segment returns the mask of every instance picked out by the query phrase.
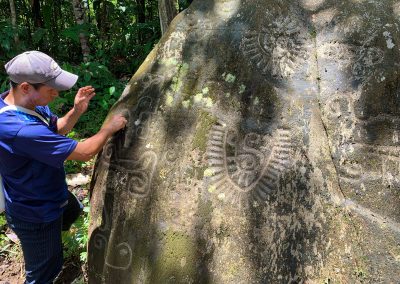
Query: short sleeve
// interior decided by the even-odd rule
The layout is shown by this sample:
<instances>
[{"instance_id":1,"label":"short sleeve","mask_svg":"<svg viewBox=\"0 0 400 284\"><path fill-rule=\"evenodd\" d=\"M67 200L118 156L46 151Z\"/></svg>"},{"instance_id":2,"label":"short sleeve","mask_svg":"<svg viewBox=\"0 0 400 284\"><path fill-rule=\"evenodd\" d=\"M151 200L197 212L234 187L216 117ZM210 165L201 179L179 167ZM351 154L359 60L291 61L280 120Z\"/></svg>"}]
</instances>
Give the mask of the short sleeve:
<instances>
[{"instance_id":1,"label":"short sleeve","mask_svg":"<svg viewBox=\"0 0 400 284\"><path fill-rule=\"evenodd\" d=\"M73 152L77 145L77 141L55 133L45 126L36 124L37 125L27 125L21 128L14 140L13 146L15 153L28 157L49 165L58 168L62 167L64 162L69 155Z\"/></svg>"}]
</instances>

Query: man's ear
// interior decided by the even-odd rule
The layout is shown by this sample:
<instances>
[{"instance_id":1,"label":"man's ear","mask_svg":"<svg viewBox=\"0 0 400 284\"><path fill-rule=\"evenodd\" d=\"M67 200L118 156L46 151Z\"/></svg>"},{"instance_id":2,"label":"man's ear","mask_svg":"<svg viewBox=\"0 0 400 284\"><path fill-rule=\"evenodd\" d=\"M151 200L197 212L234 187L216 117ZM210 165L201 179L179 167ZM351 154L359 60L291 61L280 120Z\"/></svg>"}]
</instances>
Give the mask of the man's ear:
<instances>
[{"instance_id":1,"label":"man's ear","mask_svg":"<svg viewBox=\"0 0 400 284\"><path fill-rule=\"evenodd\" d=\"M28 94L30 91L30 90L32 87L29 83L25 82L21 82L23 83L19 84L19 87L24 94Z\"/></svg>"}]
</instances>

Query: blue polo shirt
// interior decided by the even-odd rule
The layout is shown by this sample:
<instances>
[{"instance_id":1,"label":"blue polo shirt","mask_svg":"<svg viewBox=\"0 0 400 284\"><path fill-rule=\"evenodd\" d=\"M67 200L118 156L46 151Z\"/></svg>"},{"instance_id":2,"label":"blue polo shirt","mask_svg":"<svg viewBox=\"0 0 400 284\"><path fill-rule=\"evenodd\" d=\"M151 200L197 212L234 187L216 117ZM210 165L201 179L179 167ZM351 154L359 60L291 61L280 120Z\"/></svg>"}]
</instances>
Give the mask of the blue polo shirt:
<instances>
[{"instance_id":1,"label":"blue polo shirt","mask_svg":"<svg viewBox=\"0 0 400 284\"><path fill-rule=\"evenodd\" d=\"M38 106L35 111L44 117L49 122L49 126L35 116L13 110L8 110L0 114L0 173L3 179L6 213L21 220L37 223L53 221L61 215L67 202L68 194L63 163L76 147L77 142L64 136L57 134L57 118L48 107ZM0 109L8 105L3 101L8 93L0 94Z\"/></svg>"}]
</instances>

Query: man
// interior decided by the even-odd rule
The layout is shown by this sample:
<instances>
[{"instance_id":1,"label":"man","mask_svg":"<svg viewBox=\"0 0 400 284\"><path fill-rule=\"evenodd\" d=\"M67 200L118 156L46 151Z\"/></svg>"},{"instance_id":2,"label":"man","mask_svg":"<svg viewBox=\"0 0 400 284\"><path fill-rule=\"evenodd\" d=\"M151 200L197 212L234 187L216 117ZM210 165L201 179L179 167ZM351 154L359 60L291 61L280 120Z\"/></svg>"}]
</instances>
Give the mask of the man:
<instances>
[{"instance_id":1,"label":"man","mask_svg":"<svg viewBox=\"0 0 400 284\"><path fill-rule=\"evenodd\" d=\"M18 55L4 66L11 82L11 89L0 95L0 173L3 179L4 191L6 202L6 217L9 225L15 232L20 240L24 256L26 272L26 283L52 283L61 270L63 262L61 235L61 229L67 229L81 212L76 199L67 189L63 164L65 160L88 161L101 150L108 138L126 125L127 121L122 115L116 115L107 120L98 133L83 142L78 142L63 136L70 131L83 113L87 110L88 104L95 94L94 90L90 85L79 89L74 101L74 106L63 118L57 118L49 109L47 105L59 96L59 91L68 90L76 83L78 76L61 69L53 59L44 53L36 51L30 51Z\"/></svg>"}]
</instances>

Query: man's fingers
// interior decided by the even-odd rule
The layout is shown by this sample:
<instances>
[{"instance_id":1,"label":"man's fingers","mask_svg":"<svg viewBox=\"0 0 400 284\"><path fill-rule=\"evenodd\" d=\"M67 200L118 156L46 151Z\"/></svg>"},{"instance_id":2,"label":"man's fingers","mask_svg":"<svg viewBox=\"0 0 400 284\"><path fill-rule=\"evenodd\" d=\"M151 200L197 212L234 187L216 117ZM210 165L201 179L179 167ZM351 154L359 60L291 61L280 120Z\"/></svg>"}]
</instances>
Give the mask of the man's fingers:
<instances>
[{"instance_id":1,"label":"man's fingers","mask_svg":"<svg viewBox=\"0 0 400 284\"><path fill-rule=\"evenodd\" d=\"M95 91L95 90L96 89L93 88L85 90L84 94L87 95L89 95Z\"/></svg>"},{"instance_id":2,"label":"man's fingers","mask_svg":"<svg viewBox=\"0 0 400 284\"><path fill-rule=\"evenodd\" d=\"M91 92L93 93L89 94L88 98L89 100L93 98L96 94L95 92Z\"/></svg>"},{"instance_id":3,"label":"man's fingers","mask_svg":"<svg viewBox=\"0 0 400 284\"><path fill-rule=\"evenodd\" d=\"M90 94L96 90L91 86L85 86L87 87L83 87L78 90L78 94L79 93L83 95L87 95L86 96Z\"/></svg>"},{"instance_id":4,"label":"man's fingers","mask_svg":"<svg viewBox=\"0 0 400 284\"><path fill-rule=\"evenodd\" d=\"M111 129L113 133L114 133L119 130L124 128L126 125L128 121L127 120L122 114L116 114L112 116L110 120L105 123L105 127Z\"/></svg>"},{"instance_id":5,"label":"man's fingers","mask_svg":"<svg viewBox=\"0 0 400 284\"><path fill-rule=\"evenodd\" d=\"M92 98L95 94L94 89L86 91L83 91L79 93L78 94L83 97L88 98L88 97Z\"/></svg>"}]
</instances>

